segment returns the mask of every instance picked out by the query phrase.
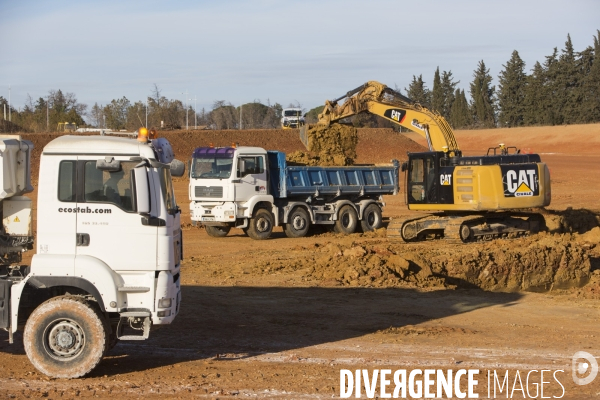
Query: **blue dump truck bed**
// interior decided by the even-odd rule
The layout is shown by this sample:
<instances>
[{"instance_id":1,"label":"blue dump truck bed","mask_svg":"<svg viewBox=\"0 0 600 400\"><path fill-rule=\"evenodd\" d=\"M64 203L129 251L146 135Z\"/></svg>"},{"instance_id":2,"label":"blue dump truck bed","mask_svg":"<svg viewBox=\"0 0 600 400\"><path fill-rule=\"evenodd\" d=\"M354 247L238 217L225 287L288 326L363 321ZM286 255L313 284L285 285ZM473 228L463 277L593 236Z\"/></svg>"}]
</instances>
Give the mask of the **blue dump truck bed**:
<instances>
[{"instance_id":1,"label":"blue dump truck bed","mask_svg":"<svg viewBox=\"0 0 600 400\"><path fill-rule=\"evenodd\" d=\"M371 195L397 194L399 190L399 163L396 159L392 161L393 165L387 166L350 166L346 167L334 166L323 167L317 166L288 166L286 162L285 153L277 151L268 151L271 192L275 198L285 198L310 195L322 196Z\"/></svg>"}]
</instances>

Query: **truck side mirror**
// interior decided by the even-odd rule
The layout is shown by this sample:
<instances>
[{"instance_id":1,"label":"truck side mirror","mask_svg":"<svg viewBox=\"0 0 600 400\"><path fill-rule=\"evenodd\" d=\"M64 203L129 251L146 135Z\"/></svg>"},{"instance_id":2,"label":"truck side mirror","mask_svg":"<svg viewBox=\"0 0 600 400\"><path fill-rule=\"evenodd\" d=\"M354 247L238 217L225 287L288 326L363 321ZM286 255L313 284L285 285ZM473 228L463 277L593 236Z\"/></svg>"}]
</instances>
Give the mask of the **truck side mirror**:
<instances>
[{"instance_id":1,"label":"truck side mirror","mask_svg":"<svg viewBox=\"0 0 600 400\"><path fill-rule=\"evenodd\" d=\"M407 162L403 162L401 166L401 171L403 172L407 170L408 170L408 164Z\"/></svg>"},{"instance_id":2,"label":"truck side mirror","mask_svg":"<svg viewBox=\"0 0 600 400\"><path fill-rule=\"evenodd\" d=\"M236 177L240 178L244 176L246 168L245 161L246 160L240 159L238 161L238 176Z\"/></svg>"},{"instance_id":3,"label":"truck side mirror","mask_svg":"<svg viewBox=\"0 0 600 400\"><path fill-rule=\"evenodd\" d=\"M147 174L145 167L140 167L132 169L133 176L134 178L135 196L137 211L140 214L146 214L150 212L150 193Z\"/></svg>"},{"instance_id":4,"label":"truck side mirror","mask_svg":"<svg viewBox=\"0 0 600 400\"><path fill-rule=\"evenodd\" d=\"M185 172L185 165L182 161L175 159L173 159L169 165L170 165L170 171L172 176L179 177L183 176Z\"/></svg>"}]
</instances>

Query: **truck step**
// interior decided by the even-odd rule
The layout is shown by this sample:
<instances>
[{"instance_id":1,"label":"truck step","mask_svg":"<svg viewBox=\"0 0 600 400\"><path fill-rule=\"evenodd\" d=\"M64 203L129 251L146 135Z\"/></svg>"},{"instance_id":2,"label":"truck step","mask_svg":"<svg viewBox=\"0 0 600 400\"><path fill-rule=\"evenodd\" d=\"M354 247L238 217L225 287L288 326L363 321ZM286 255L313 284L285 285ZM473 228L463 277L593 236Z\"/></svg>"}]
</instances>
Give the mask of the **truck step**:
<instances>
[{"instance_id":1,"label":"truck step","mask_svg":"<svg viewBox=\"0 0 600 400\"><path fill-rule=\"evenodd\" d=\"M148 338L140 335L125 335L119 337L119 340L145 340Z\"/></svg>"},{"instance_id":2,"label":"truck step","mask_svg":"<svg viewBox=\"0 0 600 400\"><path fill-rule=\"evenodd\" d=\"M120 315L121 318L134 317L150 317L151 315L152 314L148 311L124 311L126 312L121 312Z\"/></svg>"},{"instance_id":3,"label":"truck step","mask_svg":"<svg viewBox=\"0 0 600 400\"><path fill-rule=\"evenodd\" d=\"M119 287L118 290L119 292L138 293L142 293L151 291L149 287L144 287L126 286L122 286L124 287Z\"/></svg>"}]
</instances>

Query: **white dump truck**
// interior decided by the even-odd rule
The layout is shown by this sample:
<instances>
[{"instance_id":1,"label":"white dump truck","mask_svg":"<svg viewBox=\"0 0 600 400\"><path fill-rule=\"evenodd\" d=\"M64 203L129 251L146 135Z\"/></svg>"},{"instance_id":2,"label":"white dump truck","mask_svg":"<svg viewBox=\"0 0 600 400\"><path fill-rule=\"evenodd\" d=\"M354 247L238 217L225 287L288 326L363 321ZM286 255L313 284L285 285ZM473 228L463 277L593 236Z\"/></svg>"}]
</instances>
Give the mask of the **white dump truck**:
<instances>
[{"instance_id":1,"label":"white dump truck","mask_svg":"<svg viewBox=\"0 0 600 400\"><path fill-rule=\"evenodd\" d=\"M182 255L182 235L180 227L180 211L175 200L171 176L183 176L185 165L174 158L170 143L165 138L149 140L145 129L141 129L138 140L103 136L62 136L50 142L42 151L39 171L37 213L37 237L33 237L31 200L22 194L32 191L30 165L33 144L16 136L0 135L0 198L3 224L0 234L0 327L8 332L11 344L15 331L24 328L23 338L25 350L31 362L38 370L52 377L71 378L84 376L99 363L105 353L120 340L146 340L153 326L171 323L180 309L180 262ZM37 251L29 265L21 265L22 253L35 247Z\"/></svg>"},{"instance_id":2,"label":"white dump truck","mask_svg":"<svg viewBox=\"0 0 600 400\"><path fill-rule=\"evenodd\" d=\"M399 163L395 159L390 166L376 166L362 165L342 167L338 166L288 166L284 152L266 150L258 147L200 147L195 149L191 159L189 192L192 223L202 224L211 237L225 237L232 227L240 228L251 238L260 240L269 238L274 226L283 226L285 234L291 238L305 237L311 225L322 225L331 227L337 233L350 234L359 229L368 231L380 228L382 224L383 195L394 195L399 192L398 177Z\"/></svg>"},{"instance_id":3,"label":"white dump truck","mask_svg":"<svg viewBox=\"0 0 600 400\"><path fill-rule=\"evenodd\" d=\"M286 108L282 110L281 125L282 129L292 129L299 128L305 125L305 119L302 115L302 108Z\"/></svg>"}]
</instances>

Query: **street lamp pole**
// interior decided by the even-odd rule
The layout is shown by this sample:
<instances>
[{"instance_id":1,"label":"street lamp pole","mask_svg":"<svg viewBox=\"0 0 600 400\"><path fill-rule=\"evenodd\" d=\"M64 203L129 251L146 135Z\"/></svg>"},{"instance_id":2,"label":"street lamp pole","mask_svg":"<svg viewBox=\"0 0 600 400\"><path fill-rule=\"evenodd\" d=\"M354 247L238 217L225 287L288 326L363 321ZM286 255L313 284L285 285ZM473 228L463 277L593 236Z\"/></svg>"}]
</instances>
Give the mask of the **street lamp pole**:
<instances>
[{"instance_id":1,"label":"street lamp pole","mask_svg":"<svg viewBox=\"0 0 600 400\"><path fill-rule=\"evenodd\" d=\"M195 129L197 129L197 98L195 94L194 99L195 104L194 108L195 124Z\"/></svg>"},{"instance_id":2,"label":"street lamp pole","mask_svg":"<svg viewBox=\"0 0 600 400\"><path fill-rule=\"evenodd\" d=\"M47 97L47 131L49 131L49 97Z\"/></svg>"},{"instance_id":3,"label":"street lamp pole","mask_svg":"<svg viewBox=\"0 0 600 400\"><path fill-rule=\"evenodd\" d=\"M146 110L145 127L148 128L148 99L146 99Z\"/></svg>"},{"instance_id":4,"label":"street lamp pole","mask_svg":"<svg viewBox=\"0 0 600 400\"><path fill-rule=\"evenodd\" d=\"M11 116L11 88L9 84L9 97L8 101L9 111L9 121L12 121Z\"/></svg>"},{"instance_id":5,"label":"street lamp pole","mask_svg":"<svg viewBox=\"0 0 600 400\"><path fill-rule=\"evenodd\" d=\"M186 116L186 130L188 130L188 109L187 105L188 97L188 92L186 88L186 92L182 92L182 94L185 94L185 98Z\"/></svg>"}]
</instances>

